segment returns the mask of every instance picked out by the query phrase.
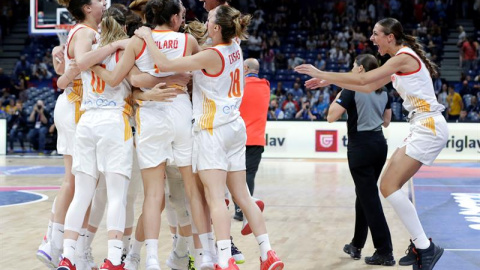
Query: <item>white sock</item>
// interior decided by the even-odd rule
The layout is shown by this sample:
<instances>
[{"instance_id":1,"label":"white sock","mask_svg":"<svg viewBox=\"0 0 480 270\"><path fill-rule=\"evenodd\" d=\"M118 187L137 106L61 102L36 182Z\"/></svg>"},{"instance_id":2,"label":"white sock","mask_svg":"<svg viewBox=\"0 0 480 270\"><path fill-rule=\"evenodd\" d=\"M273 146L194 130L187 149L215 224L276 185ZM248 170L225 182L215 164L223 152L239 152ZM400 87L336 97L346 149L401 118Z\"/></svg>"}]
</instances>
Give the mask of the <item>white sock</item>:
<instances>
[{"instance_id":1,"label":"white sock","mask_svg":"<svg viewBox=\"0 0 480 270\"><path fill-rule=\"evenodd\" d=\"M140 254L144 243L143 241L141 242L133 238L131 242L131 253L136 254Z\"/></svg>"},{"instance_id":2,"label":"white sock","mask_svg":"<svg viewBox=\"0 0 480 270\"><path fill-rule=\"evenodd\" d=\"M77 254L82 255L84 255L85 248L86 244L85 245L86 239L86 228L82 228L79 233L79 235L77 239L77 243L76 250Z\"/></svg>"},{"instance_id":3,"label":"white sock","mask_svg":"<svg viewBox=\"0 0 480 270\"><path fill-rule=\"evenodd\" d=\"M208 234L207 232L208 238L209 250L213 253L211 254L215 254L216 250L215 241L215 237L213 232L209 232Z\"/></svg>"},{"instance_id":4,"label":"white sock","mask_svg":"<svg viewBox=\"0 0 480 270\"><path fill-rule=\"evenodd\" d=\"M270 243L268 234L263 234L256 237L257 243L258 243L260 248L262 262L268 259L268 257L267 253L272 249Z\"/></svg>"},{"instance_id":5,"label":"white sock","mask_svg":"<svg viewBox=\"0 0 480 270\"><path fill-rule=\"evenodd\" d=\"M201 268L201 264L203 259L203 249L195 249L194 252L194 262L196 270Z\"/></svg>"},{"instance_id":6,"label":"white sock","mask_svg":"<svg viewBox=\"0 0 480 270\"><path fill-rule=\"evenodd\" d=\"M172 241L172 246L174 250L177 244L178 238L177 234L175 234L171 233Z\"/></svg>"},{"instance_id":7,"label":"white sock","mask_svg":"<svg viewBox=\"0 0 480 270\"><path fill-rule=\"evenodd\" d=\"M49 221L48 224L47 233L46 231L47 242L50 242L52 239L52 233L53 223L50 219Z\"/></svg>"},{"instance_id":8,"label":"white sock","mask_svg":"<svg viewBox=\"0 0 480 270\"><path fill-rule=\"evenodd\" d=\"M152 256L158 257L158 239L147 239L145 240L146 250L146 254L147 258L151 257Z\"/></svg>"},{"instance_id":9,"label":"white sock","mask_svg":"<svg viewBox=\"0 0 480 270\"><path fill-rule=\"evenodd\" d=\"M408 198L403 192L402 190L398 190L386 198L387 200L392 206L396 212L402 222L410 234L411 238L414 243L416 248L421 249L425 249L429 247L430 243L424 232L416 211L412 203Z\"/></svg>"},{"instance_id":10,"label":"white sock","mask_svg":"<svg viewBox=\"0 0 480 270\"><path fill-rule=\"evenodd\" d=\"M108 240L108 254L107 259L114 265L119 265L121 262L122 253L123 249L123 243L121 240L111 239L113 240Z\"/></svg>"},{"instance_id":11,"label":"white sock","mask_svg":"<svg viewBox=\"0 0 480 270\"><path fill-rule=\"evenodd\" d=\"M183 257L188 254L188 242L187 237L184 237L179 235L178 238L175 249L176 254L180 257Z\"/></svg>"},{"instance_id":12,"label":"white sock","mask_svg":"<svg viewBox=\"0 0 480 270\"><path fill-rule=\"evenodd\" d=\"M217 241L218 262L218 263L221 268L227 268L228 266L228 260L232 257L231 250L231 240L219 240L221 241Z\"/></svg>"},{"instance_id":13,"label":"white sock","mask_svg":"<svg viewBox=\"0 0 480 270\"><path fill-rule=\"evenodd\" d=\"M203 234L199 234L199 238L202 245L203 250L212 253L210 254L215 254L215 249L210 249L210 246L209 233L205 233Z\"/></svg>"},{"instance_id":14,"label":"white sock","mask_svg":"<svg viewBox=\"0 0 480 270\"><path fill-rule=\"evenodd\" d=\"M128 254L128 253L130 249L130 247L131 235L124 235L122 240L123 244L123 252L124 254Z\"/></svg>"},{"instance_id":15,"label":"white sock","mask_svg":"<svg viewBox=\"0 0 480 270\"><path fill-rule=\"evenodd\" d=\"M52 228L52 243L54 244L54 248L61 250L63 247L64 226L63 224L57 223L53 223Z\"/></svg>"},{"instance_id":16,"label":"white sock","mask_svg":"<svg viewBox=\"0 0 480 270\"><path fill-rule=\"evenodd\" d=\"M76 263L76 257L75 253L76 251L76 247L77 241L72 239L64 239L63 242L64 251L63 253L63 257L68 258L73 265L77 264Z\"/></svg>"},{"instance_id":17,"label":"white sock","mask_svg":"<svg viewBox=\"0 0 480 270\"><path fill-rule=\"evenodd\" d=\"M87 230L85 235L86 239L85 244L85 248L91 247L91 245L95 236L96 233L92 232L91 232Z\"/></svg>"},{"instance_id":18,"label":"white sock","mask_svg":"<svg viewBox=\"0 0 480 270\"><path fill-rule=\"evenodd\" d=\"M193 236L188 236L190 237L185 237L187 242L189 254L192 255L193 255L195 251L195 247L194 243Z\"/></svg>"}]
</instances>

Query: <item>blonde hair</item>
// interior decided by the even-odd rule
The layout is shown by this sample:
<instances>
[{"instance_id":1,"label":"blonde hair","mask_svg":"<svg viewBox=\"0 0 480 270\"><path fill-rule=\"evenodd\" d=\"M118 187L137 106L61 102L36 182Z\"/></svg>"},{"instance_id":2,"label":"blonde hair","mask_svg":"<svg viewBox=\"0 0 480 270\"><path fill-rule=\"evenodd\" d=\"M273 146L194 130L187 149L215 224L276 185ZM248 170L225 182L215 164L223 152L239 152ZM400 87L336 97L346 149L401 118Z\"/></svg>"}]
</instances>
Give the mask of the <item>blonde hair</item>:
<instances>
[{"instance_id":1,"label":"blonde hair","mask_svg":"<svg viewBox=\"0 0 480 270\"><path fill-rule=\"evenodd\" d=\"M197 41L199 45L202 45L205 41L207 37L207 30L206 25L197 20L194 20L185 25L184 29L185 33L187 33L193 36Z\"/></svg>"},{"instance_id":2,"label":"blonde hair","mask_svg":"<svg viewBox=\"0 0 480 270\"><path fill-rule=\"evenodd\" d=\"M228 42L235 37L237 37L244 41L248 36L247 32L247 28L250 23L251 19L251 15L242 15L240 11L230 6L223 5L218 7L217 7L215 23L219 25L221 29L222 38L224 42Z\"/></svg>"},{"instance_id":3,"label":"blonde hair","mask_svg":"<svg viewBox=\"0 0 480 270\"><path fill-rule=\"evenodd\" d=\"M101 26L101 39L100 37L101 42L100 47L107 45L115 41L120 39L124 39L128 38L128 37L125 31L126 18L122 11L116 6L111 6L104 14L102 19Z\"/></svg>"}]
</instances>

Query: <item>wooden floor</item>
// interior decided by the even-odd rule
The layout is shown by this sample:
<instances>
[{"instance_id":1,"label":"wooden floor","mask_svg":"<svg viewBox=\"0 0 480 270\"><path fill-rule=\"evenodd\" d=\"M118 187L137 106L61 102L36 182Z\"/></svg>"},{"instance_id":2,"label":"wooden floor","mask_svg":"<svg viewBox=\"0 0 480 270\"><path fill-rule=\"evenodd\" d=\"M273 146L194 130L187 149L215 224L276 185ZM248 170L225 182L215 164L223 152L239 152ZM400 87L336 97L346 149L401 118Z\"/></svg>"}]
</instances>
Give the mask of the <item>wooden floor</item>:
<instances>
[{"instance_id":1,"label":"wooden floor","mask_svg":"<svg viewBox=\"0 0 480 270\"><path fill-rule=\"evenodd\" d=\"M342 251L344 244L349 243L353 235L354 221L354 186L345 160L335 161L263 159L257 174L255 196L264 200L266 205L264 214L272 246L285 263L285 269L299 270L316 269L410 269L410 267L402 267L397 265L393 267L367 266L362 259L356 262ZM35 257L35 253L46 230L50 209L57 191L37 191L48 196L48 200L29 204L0 207L0 270L19 269L46 269ZM246 255L246 261L239 269L259 269L259 251L253 235L245 237L240 234L241 223L232 220L232 234L236 245ZM59 186L62 180L61 175L16 175L0 175L0 187L11 186ZM389 204L383 201L384 209L393 239L395 260L403 256L408 243L409 236ZM34 159L0 158L0 166L63 166L63 159L50 159L46 158ZM164 222L161 229L159 246L162 269L168 269L165 262L172 246L166 222ZM107 254L105 222L104 220L93 244L94 256L99 263ZM369 237L362 255L370 255L375 251ZM139 195L136 204L136 217L140 212L143 195Z\"/></svg>"}]
</instances>

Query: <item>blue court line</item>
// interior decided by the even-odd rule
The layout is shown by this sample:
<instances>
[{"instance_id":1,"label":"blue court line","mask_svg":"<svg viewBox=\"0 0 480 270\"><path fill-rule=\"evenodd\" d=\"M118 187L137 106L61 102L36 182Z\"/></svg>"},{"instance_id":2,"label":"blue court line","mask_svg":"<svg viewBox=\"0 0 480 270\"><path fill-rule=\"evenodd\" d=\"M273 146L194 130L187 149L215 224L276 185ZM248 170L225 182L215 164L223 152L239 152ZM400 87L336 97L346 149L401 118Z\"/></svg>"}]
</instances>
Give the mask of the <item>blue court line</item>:
<instances>
[{"instance_id":1,"label":"blue court line","mask_svg":"<svg viewBox=\"0 0 480 270\"><path fill-rule=\"evenodd\" d=\"M0 175L61 175L65 174L65 170L63 166L0 166Z\"/></svg>"}]
</instances>

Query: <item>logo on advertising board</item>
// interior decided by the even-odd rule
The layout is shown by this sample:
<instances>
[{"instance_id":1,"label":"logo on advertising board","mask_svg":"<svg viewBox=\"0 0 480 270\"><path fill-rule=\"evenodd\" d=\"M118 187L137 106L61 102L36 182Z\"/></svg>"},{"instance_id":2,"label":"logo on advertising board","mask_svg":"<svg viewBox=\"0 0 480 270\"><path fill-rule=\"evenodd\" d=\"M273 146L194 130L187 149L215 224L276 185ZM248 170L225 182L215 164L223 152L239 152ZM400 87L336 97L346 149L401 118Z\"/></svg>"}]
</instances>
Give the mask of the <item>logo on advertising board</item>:
<instances>
[{"instance_id":1,"label":"logo on advertising board","mask_svg":"<svg viewBox=\"0 0 480 270\"><path fill-rule=\"evenodd\" d=\"M335 130L317 130L315 139L316 143L316 152L336 152L338 151L337 144L337 131Z\"/></svg>"}]
</instances>

